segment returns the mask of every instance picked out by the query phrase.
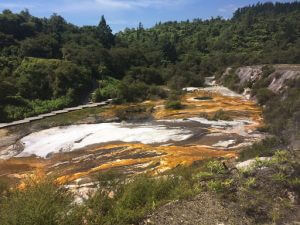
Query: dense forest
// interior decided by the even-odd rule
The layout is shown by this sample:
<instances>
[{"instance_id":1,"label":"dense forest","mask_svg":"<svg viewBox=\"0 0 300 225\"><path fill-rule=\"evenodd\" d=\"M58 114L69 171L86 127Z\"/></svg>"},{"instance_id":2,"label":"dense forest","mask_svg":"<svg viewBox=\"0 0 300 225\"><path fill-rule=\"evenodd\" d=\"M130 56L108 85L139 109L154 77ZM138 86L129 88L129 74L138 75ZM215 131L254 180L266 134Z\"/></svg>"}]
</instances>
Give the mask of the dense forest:
<instances>
[{"instance_id":1,"label":"dense forest","mask_svg":"<svg viewBox=\"0 0 300 225\"><path fill-rule=\"evenodd\" d=\"M122 101L138 101L153 97L158 98L167 97L160 85L168 85L171 89L178 90L187 85L202 86L204 82L204 77L220 73L228 66L234 66L260 64L293 63L300 63L300 2L291 3L260 3L237 10L231 19L213 18L208 20L196 19L191 21L159 23L149 29L145 29L141 23L137 28L129 29L113 34L103 15L98 26L88 26L78 27L67 22L60 16L54 13L49 19L33 17L26 9L17 14L5 9L0 16L0 122L6 122L81 103L86 100L91 91L95 90L92 97L96 102L109 98L116 98Z\"/></svg>"}]
</instances>

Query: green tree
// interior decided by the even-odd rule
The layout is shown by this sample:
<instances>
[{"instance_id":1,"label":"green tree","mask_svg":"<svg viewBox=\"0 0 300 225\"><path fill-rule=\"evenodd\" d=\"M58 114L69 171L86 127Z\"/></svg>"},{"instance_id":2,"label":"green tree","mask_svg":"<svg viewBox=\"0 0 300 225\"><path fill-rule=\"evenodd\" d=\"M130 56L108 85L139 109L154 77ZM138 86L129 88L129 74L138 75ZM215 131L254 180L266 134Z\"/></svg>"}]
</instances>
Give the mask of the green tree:
<instances>
[{"instance_id":1,"label":"green tree","mask_svg":"<svg viewBox=\"0 0 300 225\"><path fill-rule=\"evenodd\" d=\"M162 46L162 50L164 58L167 60L168 60L173 63L176 61L177 57L177 53L175 45L169 41L165 41Z\"/></svg>"},{"instance_id":2,"label":"green tree","mask_svg":"<svg viewBox=\"0 0 300 225\"><path fill-rule=\"evenodd\" d=\"M37 37L33 38L29 38L25 40L21 43L21 54L26 57L31 57L50 58L58 58L60 55L59 44L57 40L52 36L50 35L42 34Z\"/></svg>"},{"instance_id":3,"label":"green tree","mask_svg":"<svg viewBox=\"0 0 300 225\"><path fill-rule=\"evenodd\" d=\"M115 41L114 40L114 36L111 29L107 24L105 19L103 15L102 16L100 22L97 28L97 34L100 41L103 45L104 47L109 48L114 45Z\"/></svg>"}]
</instances>

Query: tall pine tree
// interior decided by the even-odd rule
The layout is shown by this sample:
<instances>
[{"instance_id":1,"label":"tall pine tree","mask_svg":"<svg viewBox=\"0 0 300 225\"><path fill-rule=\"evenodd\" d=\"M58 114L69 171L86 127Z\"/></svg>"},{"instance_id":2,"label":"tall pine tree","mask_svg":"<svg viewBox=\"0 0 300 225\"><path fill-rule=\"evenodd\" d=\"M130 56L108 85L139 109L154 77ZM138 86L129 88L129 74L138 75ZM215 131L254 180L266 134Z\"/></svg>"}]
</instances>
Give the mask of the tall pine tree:
<instances>
[{"instance_id":1,"label":"tall pine tree","mask_svg":"<svg viewBox=\"0 0 300 225\"><path fill-rule=\"evenodd\" d=\"M97 30L98 32L98 37L105 48L109 48L115 44L115 40L114 42L115 37L112 33L112 32L111 28L107 24L105 19L103 15L102 16Z\"/></svg>"}]
</instances>

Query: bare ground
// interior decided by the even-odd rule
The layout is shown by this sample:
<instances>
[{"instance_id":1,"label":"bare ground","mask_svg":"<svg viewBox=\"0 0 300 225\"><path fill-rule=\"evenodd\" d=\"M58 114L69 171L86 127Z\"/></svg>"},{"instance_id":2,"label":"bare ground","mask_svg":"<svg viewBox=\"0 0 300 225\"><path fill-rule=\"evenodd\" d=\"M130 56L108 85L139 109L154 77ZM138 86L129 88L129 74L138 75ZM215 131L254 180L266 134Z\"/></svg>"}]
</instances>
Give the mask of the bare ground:
<instances>
[{"instance_id":1,"label":"bare ground","mask_svg":"<svg viewBox=\"0 0 300 225\"><path fill-rule=\"evenodd\" d=\"M172 202L159 208L151 215L142 222L141 221L140 225L148 225L152 224L159 225L223 225L221 224L244 225L253 224L253 222L242 213L238 210L238 206L233 203L229 203L221 202L217 197L212 194L208 193L203 193L190 200L184 200Z\"/></svg>"}]
</instances>

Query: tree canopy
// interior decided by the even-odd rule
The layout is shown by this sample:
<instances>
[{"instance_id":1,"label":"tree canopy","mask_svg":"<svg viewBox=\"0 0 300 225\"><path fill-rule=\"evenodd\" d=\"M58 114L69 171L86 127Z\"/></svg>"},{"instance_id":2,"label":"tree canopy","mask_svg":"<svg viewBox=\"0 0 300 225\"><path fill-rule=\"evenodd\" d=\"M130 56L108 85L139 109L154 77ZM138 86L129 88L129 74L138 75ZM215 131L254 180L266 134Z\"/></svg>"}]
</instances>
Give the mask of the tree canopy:
<instances>
[{"instance_id":1,"label":"tree canopy","mask_svg":"<svg viewBox=\"0 0 300 225\"><path fill-rule=\"evenodd\" d=\"M123 31L113 34L103 15L97 26L87 26L79 27L69 23L61 16L54 14L49 18L39 18L32 16L28 10L13 14L10 10L4 10L0 15L0 102L6 102L12 95L31 101L38 99L48 101L54 100L67 94L69 89L74 93L72 102L77 102L90 92L90 87L105 77L110 77L118 79L130 79L148 85L160 85L164 84L176 89L189 85L203 85L204 77L218 73L228 66L236 66L258 64L287 63L300 63L300 2L290 3L260 3L238 9L230 20L219 17L206 20L198 19L191 21L157 23L154 27L146 29L141 22L137 28L127 28ZM5 111L9 104L1 105L0 110ZM2 115L1 121L8 120Z\"/></svg>"}]
</instances>

